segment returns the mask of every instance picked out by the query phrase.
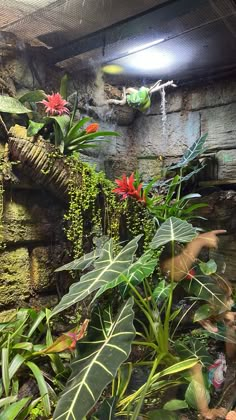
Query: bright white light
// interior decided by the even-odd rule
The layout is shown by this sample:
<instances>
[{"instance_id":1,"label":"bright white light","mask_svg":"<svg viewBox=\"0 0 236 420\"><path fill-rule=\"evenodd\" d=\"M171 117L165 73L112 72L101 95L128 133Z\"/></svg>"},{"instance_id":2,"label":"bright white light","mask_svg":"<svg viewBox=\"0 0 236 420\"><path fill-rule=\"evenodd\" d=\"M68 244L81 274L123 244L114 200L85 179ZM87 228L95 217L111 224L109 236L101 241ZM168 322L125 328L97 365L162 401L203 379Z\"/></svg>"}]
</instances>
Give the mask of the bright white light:
<instances>
[{"instance_id":1,"label":"bright white light","mask_svg":"<svg viewBox=\"0 0 236 420\"><path fill-rule=\"evenodd\" d=\"M164 38L160 39L158 39L154 41L144 44L140 45L137 47L130 50L128 50L128 54L130 54L141 51L145 49L158 44L164 41Z\"/></svg>"},{"instance_id":2,"label":"bright white light","mask_svg":"<svg viewBox=\"0 0 236 420\"><path fill-rule=\"evenodd\" d=\"M173 58L170 54L162 52L158 52L152 49L153 50L145 50L135 54L129 57L129 67L135 68L139 70L145 70L150 71L158 69L165 69L169 67L172 63L173 62Z\"/></svg>"}]
</instances>

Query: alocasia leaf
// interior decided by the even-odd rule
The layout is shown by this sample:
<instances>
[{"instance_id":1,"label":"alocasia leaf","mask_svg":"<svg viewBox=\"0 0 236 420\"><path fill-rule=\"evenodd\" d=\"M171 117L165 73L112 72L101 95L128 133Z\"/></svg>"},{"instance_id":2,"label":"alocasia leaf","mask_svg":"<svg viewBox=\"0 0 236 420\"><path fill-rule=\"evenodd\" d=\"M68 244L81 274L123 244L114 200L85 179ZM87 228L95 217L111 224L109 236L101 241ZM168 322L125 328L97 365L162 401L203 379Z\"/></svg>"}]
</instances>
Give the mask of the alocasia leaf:
<instances>
[{"instance_id":1,"label":"alocasia leaf","mask_svg":"<svg viewBox=\"0 0 236 420\"><path fill-rule=\"evenodd\" d=\"M133 300L131 297L122 307L114 320L112 320L111 313L105 329L101 313L99 311L95 313L95 319L91 321L87 337L78 343L78 357L71 363L72 373L57 405L53 418L55 420L63 419L71 420L84 418L94 405L95 405L103 390L112 380L115 376L120 365L128 358L131 348L131 344L135 334L135 330L133 324L134 315L133 308Z\"/></svg>"},{"instance_id":2,"label":"alocasia leaf","mask_svg":"<svg viewBox=\"0 0 236 420\"><path fill-rule=\"evenodd\" d=\"M192 340L187 343L189 344L186 344L182 341L179 340L175 342L175 349L179 356L184 360L195 357L199 359L204 365L209 365L214 362L213 361L212 357L209 353L206 347L205 343L201 343L201 341L197 339L190 339Z\"/></svg>"},{"instance_id":3,"label":"alocasia leaf","mask_svg":"<svg viewBox=\"0 0 236 420\"><path fill-rule=\"evenodd\" d=\"M102 250L99 258L95 261L94 266L95 268L81 277L79 282L74 284L70 287L69 291L62 299L52 312L52 316L64 310L87 297L93 292L110 282L117 279L120 275L122 273L126 272L129 266L132 262L133 256L137 249L139 240L142 235L140 235L131 240L115 257L113 251L113 239L107 242Z\"/></svg>"},{"instance_id":4,"label":"alocasia leaf","mask_svg":"<svg viewBox=\"0 0 236 420\"><path fill-rule=\"evenodd\" d=\"M128 268L127 272L122 273L119 277L114 280L107 283L99 289L94 298L94 300L97 298L107 290L115 287L123 283L125 288L122 288L122 295L124 296L128 289L130 284L135 286L142 282L146 278L152 274L157 264L157 259L153 252L149 250L145 253L136 261Z\"/></svg>"},{"instance_id":5,"label":"alocasia leaf","mask_svg":"<svg viewBox=\"0 0 236 420\"><path fill-rule=\"evenodd\" d=\"M86 254L79 258L56 269L55 271L58 272L62 271L79 270L84 270L91 266L98 257L99 257L100 253L96 248L95 250L87 254Z\"/></svg>"},{"instance_id":6,"label":"alocasia leaf","mask_svg":"<svg viewBox=\"0 0 236 420\"><path fill-rule=\"evenodd\" d=\"M181 159L178 163L168 168L171 169L169 170L180 168L185 166L189 164L188 163L197 157L205 151L204 145L208 134L205 134L195 141L191 147L187 149L187 150Z\"/></svg>"},{"instance_id":7,"label":"alocasia leaf","mask_svg":"<svg viewBox=\"0 0 236 420\"><path fill-rule=\"evenodd\" d=\"M183 220L179 219L175 217L171 217L164 222L157 231L151 243L151 248L155 249L160 247L164 245L169 242L177 241L181 243L185 243L189 242L197 236L197 232L195 228L189 223Z\"/></svg>"}]
</instances>

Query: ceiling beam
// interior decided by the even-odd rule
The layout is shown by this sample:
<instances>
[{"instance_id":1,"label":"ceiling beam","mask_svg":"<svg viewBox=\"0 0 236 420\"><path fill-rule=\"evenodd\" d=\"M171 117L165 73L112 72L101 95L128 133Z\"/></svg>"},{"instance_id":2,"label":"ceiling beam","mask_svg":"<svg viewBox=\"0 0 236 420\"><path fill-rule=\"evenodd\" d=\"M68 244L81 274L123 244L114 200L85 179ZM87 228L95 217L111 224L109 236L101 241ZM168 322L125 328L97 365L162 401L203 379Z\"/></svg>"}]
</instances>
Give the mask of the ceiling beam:
<instances>
[{"instance_id":1,"label":"ceiling beam","mask_svg":"<svg viewBox=\"0 0 236 420\"><path fill-rule=\"evenodd\" d=\"M77 56L94 49L99 48L103 48L107 45L115 44L116 42L130 38L134 38L143 34L150 32L150 23L160 22L164 22L174 17L177 17L191 10L195 7L199 8L207 0L198 0L197 5L195 0L169 0L161 5L157 6L142 13L90 34L75 40L61 47L50 49L48 53L48 57L52 65L75 56Z\"/></svg>"}]
</instances>

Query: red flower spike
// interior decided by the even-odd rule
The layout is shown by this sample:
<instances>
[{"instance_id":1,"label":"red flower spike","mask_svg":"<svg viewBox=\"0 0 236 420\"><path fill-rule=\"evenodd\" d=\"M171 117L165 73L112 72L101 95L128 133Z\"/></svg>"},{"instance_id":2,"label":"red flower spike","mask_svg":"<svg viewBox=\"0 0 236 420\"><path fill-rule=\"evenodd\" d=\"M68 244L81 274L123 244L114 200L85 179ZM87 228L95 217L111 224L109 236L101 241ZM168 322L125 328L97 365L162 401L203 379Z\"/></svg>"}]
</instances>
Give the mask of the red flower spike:
<instances>
[{"instance_id":1,"label":"red flower spike","mask_svg":"<svg viewBox=\"0 0 236 420\"><path fill-rule=\"evenodd\" d=\"M46 95L47 97L48 98L38 103L42 103L45 107L45 111L50 115L61 115L65 113L69 113L69 109L64 105L67 105L69 103L65 100L64 100L60 94L61 93L54 93L51 95Z\"/></svg>"},{"instance_id":2,"label":"red flower spike","mask_svg":"<svg viewBox=\"0 0 236 420\"><path fill-rule=\"evenodd\" d=\"M120 195L122 199L126 199L128 196L132 197L138 201L139 202L146 203L146 199L144 195L141 191L142 190L142 186L141 182L136 188L134 185L135 180L134 177L134 173L133 173L128 177L127 178L125 174L122 175L122 179L115 179L115 181L118 186L118 187L111 191L114 192Z\"/></svg>"},{"instance_id":3,"label":"red flower spike","mask_svg":"<svg viewBox=\"0 0 236 420\"><path fill-rule=\"evenodd\" d=\"M187 280L192 280L192 279L196 274L195 270L193 268L190 270L189 271L185 278Z\"/></svg>"},{"instance_id":4,"label":"red flower spike","mask_svg":"<svg viewBox=\"0 0 236 420\"><path fill-rule=\"evenodd\" d=\"M97 132L99 128L99 124L97 123L93 123L89 125L86 129L87 130L85 130L87 134L89 134Z\"/></svg>"}]
</instances>

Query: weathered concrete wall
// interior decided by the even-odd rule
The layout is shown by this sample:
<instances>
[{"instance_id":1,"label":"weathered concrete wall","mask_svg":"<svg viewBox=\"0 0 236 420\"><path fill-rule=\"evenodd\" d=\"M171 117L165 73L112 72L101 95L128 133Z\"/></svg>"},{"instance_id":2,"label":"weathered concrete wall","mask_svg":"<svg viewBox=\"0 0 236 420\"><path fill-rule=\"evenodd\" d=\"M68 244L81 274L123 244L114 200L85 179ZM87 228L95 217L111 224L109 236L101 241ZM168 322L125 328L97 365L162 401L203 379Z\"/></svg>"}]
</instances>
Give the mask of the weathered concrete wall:
<instances>
[{"instance_id":1,"label":"weathered concrete wall","mask_svg":"<svg viewBox=\"0 0 236 420\"><path fill-rule=\"evenodd\" d=\"M190 145L201 135L208 133L206 145L209 152L214 153L220 150L220 153L215 155L215 176L220 179L232 177L232 172L229 168L224 169L225 164L230 162L234 172L236 165L236 90L236 80L220 80L205 84L199 84L194 87L169 89L166 96L166 109L167 113L166 132L164 136L160 105L161 101L159 93L154 94L150 111L146 114L138 113L134 121L127 127L113 126L123 135L107 145L103 153L104 164L110 176L120 175L126 168L129 173L132 169L140 167L143 171L143 167L153 168L155 159L157 163L157 174L159 170L159 156L163 157L167 164L181 156ZM141 161L145 158L145 164Z\"/></svg>"}]
</instances>

